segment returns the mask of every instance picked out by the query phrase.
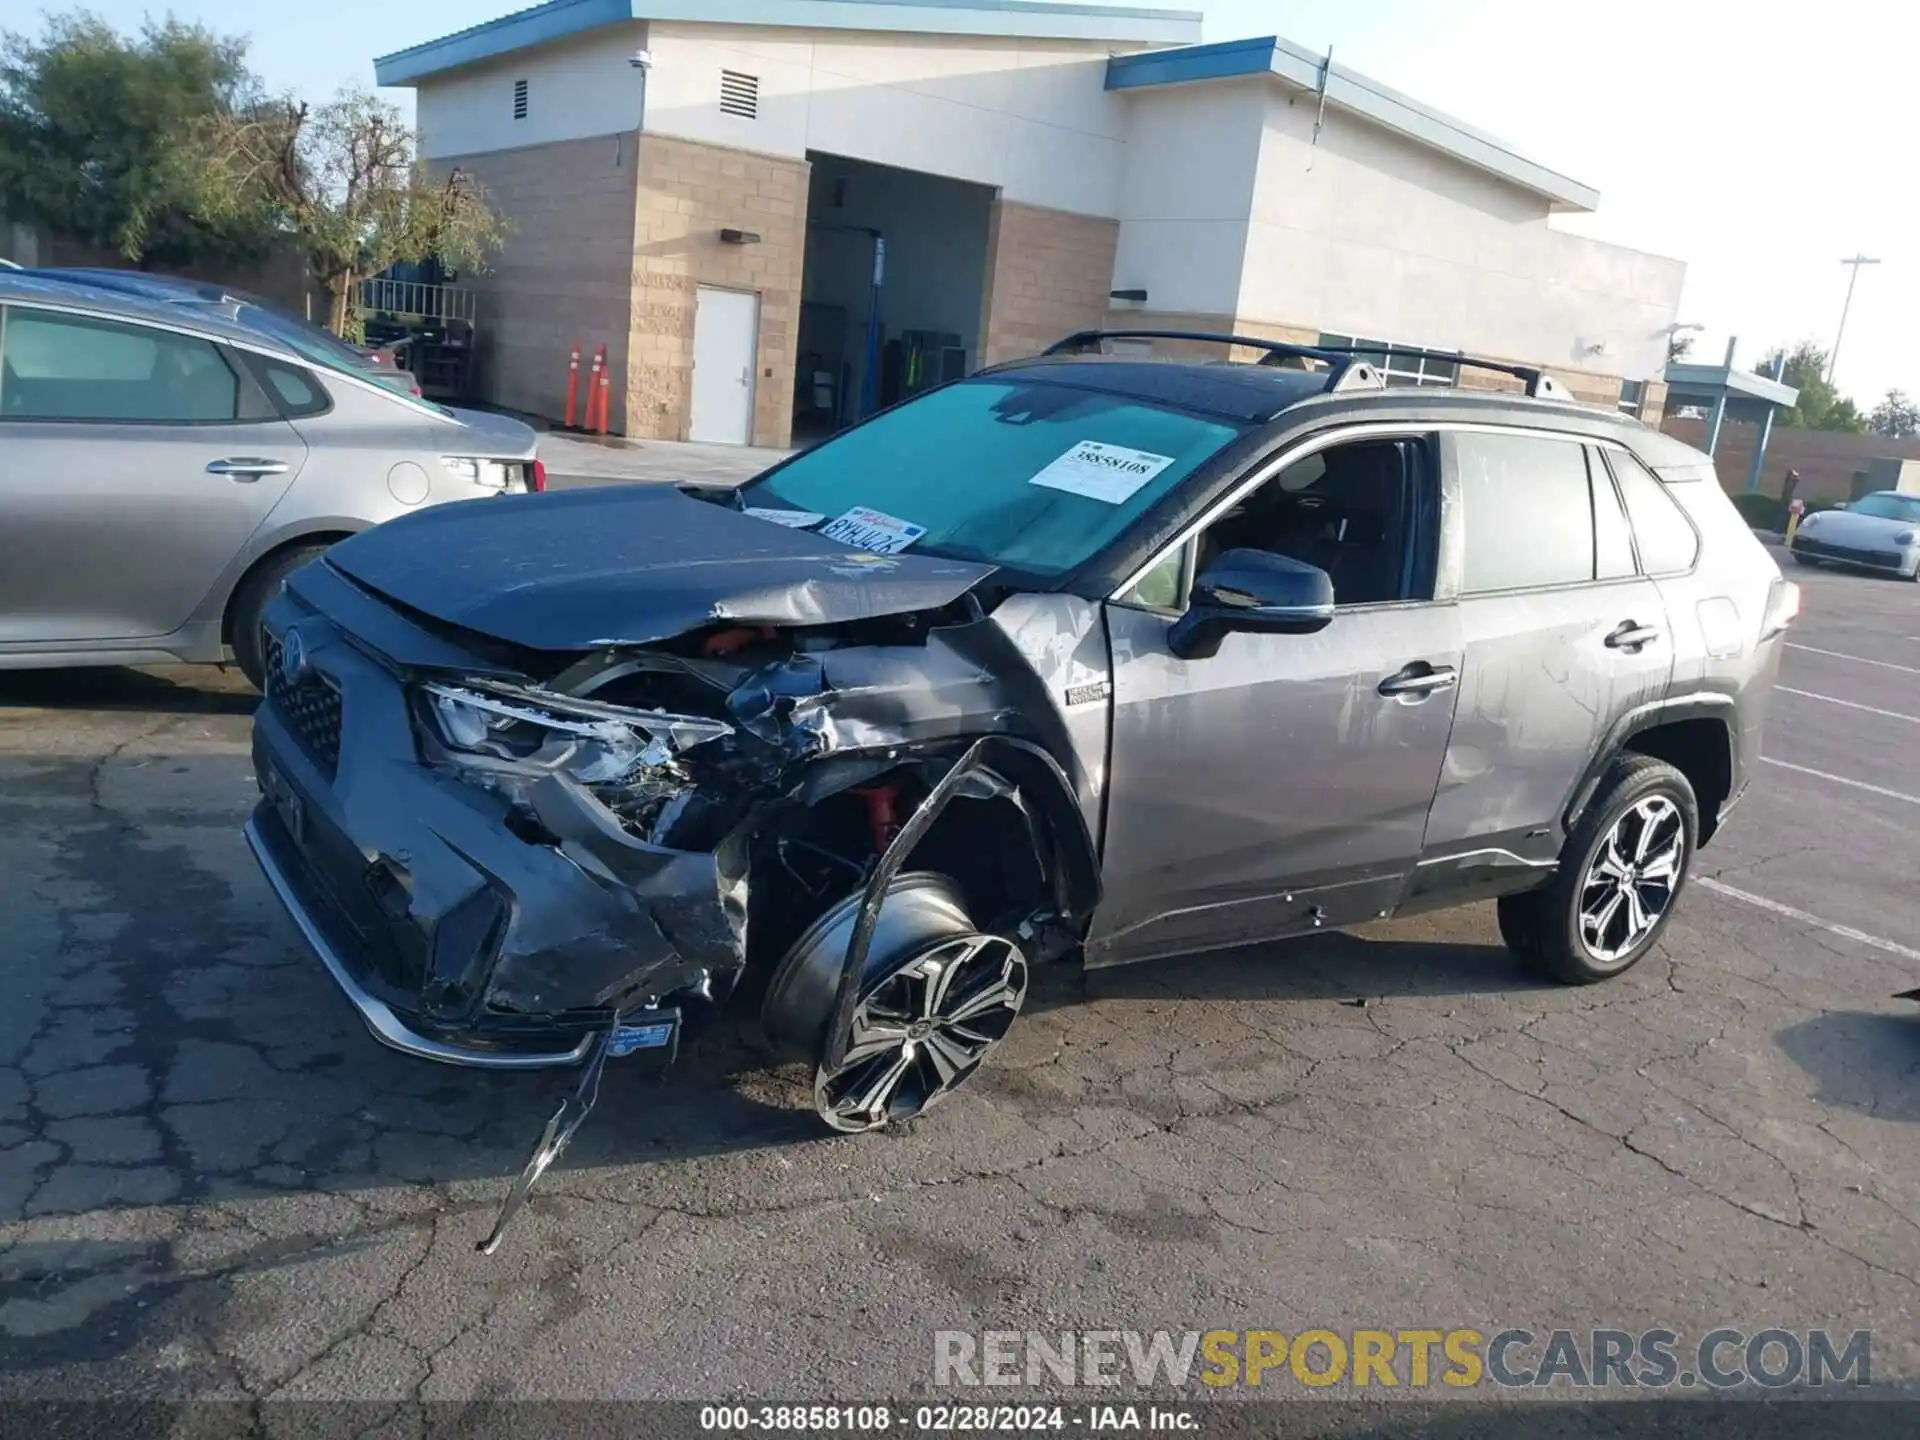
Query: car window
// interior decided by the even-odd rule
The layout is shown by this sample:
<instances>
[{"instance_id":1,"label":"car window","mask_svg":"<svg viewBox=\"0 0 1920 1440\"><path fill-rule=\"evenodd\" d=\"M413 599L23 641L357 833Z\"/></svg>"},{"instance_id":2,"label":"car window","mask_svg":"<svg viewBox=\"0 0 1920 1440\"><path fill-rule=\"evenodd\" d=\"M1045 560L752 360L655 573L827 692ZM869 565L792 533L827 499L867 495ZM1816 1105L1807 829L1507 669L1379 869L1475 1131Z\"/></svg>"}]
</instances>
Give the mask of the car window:
<instances>
[{"instance_id":1,"label":"car window","mask_svg":"<svg viewBox=\"0 0 1920 1440\"><path fill-rule=\"evenodd\" d=\"M981 377L929 392L813 448L741 488L745 508L799 511L818 516L816 530L857 546L976 559L1036 576L1056 576L1083 564L1120 536L1143 513L1241 434L1242 428L1226 421L1069 384Z\"/></svg>"},{"instance_id":2,"label":"car window","mask_svg":"<svg viewBox=\"0 0 1920 1440\"><path fill-rule=\"evenodd\" d=\"M1472 594L1583 582L1594 579L1595 520L1584 448L1577 440L1538 435L1462 432L1455 435L1463 534L1461 593Z\"/></svg>"},{"instance_id":3,"label":"car window","mask_svg":"<svg viewBox=\"0 0 1920 1440\"><path fill-rule=\"evenodd\" d=\"M1418 516L1435 512L1418 504L1421 486L1432 483L1427 442L1409 438L1380 438L1331 445L1288 465L1206 527L1200 538L1195 573L1202 573L1213 558L1231 549L1252 549L1286 556L1324 569L1333 583L1336 606L1351 606L1431 597L1418 592L1410 559Z\"/></svg>"},{"instance_id":4,"label":"car window","mask_svg":"<svg viewBox=\"0 0 1920 1440\"><path fill-rule=\"evenodd\" d=\"M263 385L271 394L280 413L287 418L299 418L323 413L331 407L331 398L313 373L305 369L258 354L249 354L246 358Z\"/></svg>"},{"instance_id":5,"label":"car window","mask_svg":"<svg viewBox=\"0 0 1920 1440\"><path fill-rule=\"evenodd\" d=\"M239 380L216 346L203 338L91 318L13 307L0 334L0 415L13 419L173 422L233 421L238 412Z\"/></svg>"},{"instance_id":6,"label":"car window","mask_svg":"<svg viewBox=\"0 0 1920 1440\"><path fill-rule=\"evenodd\" d=\"M1621 579L1636 575L1636 564L1631 531L1617 492L1606 468L1597 462L1594 452L1589 448L1587 455L1595 525L1595 578L1599 580Z\"/></svg>"},{"instance_id":7,"label":"car window","mask_svg":"<svg viewBox=\"0 0 1920 1440\"><path fill-rule=\"evenodd\" d=\"M1184 569L1188 546L1182 545L1162 558L1140 577L1138 581L1116 600L1120 603L1134 607L1158 610L1177 610L1185 603Z\"/></svg>"},{"instance_id":8,"label":"car window","mask_svg":"<svg viewBox=\"0 0 1920 1440\"><path fill-rule=\"evenodd\" d=\"M1920 524L1920 497L1906 496L1891 492L1879 492L1863 497L1848 508L1854 514Z\"/></svg>"},{"instance_id":9,"label":"car window","mask_svg":"<svg viewBox=\"0 0 1920 1440\"><path fill-rule=\"evenodd\" d=\"M1697 533L1665 486L1635 458L1625 451L1609 450L1608 458L1623 497L1637 545L1643 572L1651 576L1675 574L1691 570L1700 545Z\"/></svg>"}]
</instances>

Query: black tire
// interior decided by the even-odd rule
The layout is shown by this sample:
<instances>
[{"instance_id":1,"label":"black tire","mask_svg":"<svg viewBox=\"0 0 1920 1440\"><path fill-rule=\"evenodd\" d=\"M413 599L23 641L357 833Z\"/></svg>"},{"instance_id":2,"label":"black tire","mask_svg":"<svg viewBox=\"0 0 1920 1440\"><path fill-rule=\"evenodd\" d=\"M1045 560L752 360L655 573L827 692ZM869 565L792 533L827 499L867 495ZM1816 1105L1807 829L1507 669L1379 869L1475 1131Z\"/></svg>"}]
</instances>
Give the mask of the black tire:
<instances>
[{"instance_id":1,"label":"black tire","mask_svg":"<svg viewBox=\"0 0 1920 1440\"><path fill-rule=\"evenodd\" d=\"M1515 954L1547 977L1566 984L1589 984L1615 977L1630 969L1657 943L1684 890L1699 837L1698 802L1688 778L1674 766L1650 757L1628 754L1613 760L1584 812L1569 834L1556 878L1544 889L1501 899L1497 904L1501 937ZM1583 932L1582 904L1591 895L1595 906L1605 906L1607 879L1589 877L1603 846L1633 811L1633 824L1660 825L1653 840L1666 847L1666 820L1649 821L1635 808L1656 797L1669 801L1679 821L1679 854L1671 888L1646 932L1632 939L1632 918L1606 922L1601 943L1591 945ZM1643 911L1658 892L1658 881L1646 880L1633 885L1635 900ZM1617 935L1623 943L1618 948L1604 943L1606 935ZM1625 882L1618 884L1622 904L1627 903Z\"/></svg>"},{"instance_id":2,"label":"black tire","mask_svg":"<svg viewBox=\"0 0 1920 1440\"><path fill-rule=\"evenodd\" d=\"M230 603L228 618L230 643L236 663L248 680L258 689L264 691L265 671L261 630L263 611L278 594L290 574L323 553L328 547L324 545L296 545L263 558L241 580Z\"/></svg>"}]
</instances>

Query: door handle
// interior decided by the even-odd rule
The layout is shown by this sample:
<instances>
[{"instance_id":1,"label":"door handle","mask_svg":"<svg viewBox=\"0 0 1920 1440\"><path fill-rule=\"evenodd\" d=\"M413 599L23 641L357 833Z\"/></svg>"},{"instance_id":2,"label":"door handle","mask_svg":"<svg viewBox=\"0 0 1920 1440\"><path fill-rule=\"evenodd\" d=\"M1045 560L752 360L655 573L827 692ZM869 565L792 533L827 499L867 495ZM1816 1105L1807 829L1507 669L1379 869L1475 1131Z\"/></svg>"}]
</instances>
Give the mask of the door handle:
<instances>
[{"instance_id":1,"label":"door handle","mask_svg":"<svg viewBox=\"0 0 1920 1440\"><path fill-rule=\"evenodd\" d=\"M1449 666L1434 666L1426 662L1414 662L1380 682L1377 689L1382 696L1421 700L1432 694L1456 686L1458 678L1457 670Z\"/></svg>"},{"instance_id":2,"label":"door handle","mask_svg":"<svg viewBox=\"0 0 1920 1440\"><path fill-rule=\"evenodd\" d=\"M1632 654L1660 637L1660 630L1652 626L1644 626L1633 620L1623 622L1605 637L1604 644L1610 648L1625 650Z\"/></svg>"},{"instance_id":3,"label":"door handle","mask_svg":"<svg viewBox=\"0 0 1920 1440\"><path fill-rule=\"evenodd\" d=\"M288 463L280 460L258 457L230 457L209 462L206 467L206 474L223 475L242 483L253 483L262 476L286 474L290 468Z\"/></svg>"}]
</instances>

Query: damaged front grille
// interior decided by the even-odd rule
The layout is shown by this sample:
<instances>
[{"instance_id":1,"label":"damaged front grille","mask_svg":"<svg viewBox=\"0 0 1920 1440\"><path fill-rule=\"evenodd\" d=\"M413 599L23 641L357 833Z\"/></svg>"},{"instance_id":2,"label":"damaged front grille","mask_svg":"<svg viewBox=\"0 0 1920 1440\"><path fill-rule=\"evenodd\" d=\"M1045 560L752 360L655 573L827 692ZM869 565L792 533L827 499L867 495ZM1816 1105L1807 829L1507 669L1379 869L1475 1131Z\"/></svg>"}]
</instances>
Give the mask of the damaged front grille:
<instances>
[{"instance_id":1,"label":"damaged front grille","mask_svg":"<svg viewBox=\"0 0 1920 1440\"><path fill-rule=\"evenodd\" d=\"M331 780L336 773L339 759L342 704L340 694L330 680L310 670L291 680L284 674L282 642L268 634L264 648L266 698L294 732L306 752Z\"/></svg>"}]
</instances>

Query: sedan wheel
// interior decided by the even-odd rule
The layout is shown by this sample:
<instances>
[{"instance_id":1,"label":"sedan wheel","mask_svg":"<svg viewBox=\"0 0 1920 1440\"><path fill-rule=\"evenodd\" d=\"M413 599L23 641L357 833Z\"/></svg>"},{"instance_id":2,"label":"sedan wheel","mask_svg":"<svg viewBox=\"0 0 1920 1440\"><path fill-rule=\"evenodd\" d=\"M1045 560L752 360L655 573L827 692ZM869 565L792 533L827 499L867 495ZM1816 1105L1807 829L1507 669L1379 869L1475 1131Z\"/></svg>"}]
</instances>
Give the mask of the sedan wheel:
<instances>
[{"instance_id":1,"label":"sedan wheel","mask_svg":"<svg viewBox=\"0 0 1920 1440\"><path fill-rule=\"evenodd\" d=\"M1011 1027L1027 997L1028 963L1010 938L975 931L954 883L940 874L901 875L889 887L873 936L842 1062L831 1066L826 1061L835 988L859 912L860 895L851 895L824 914L790 950L769 987L761 1015L770 1038L813 1062L813 1107L829 1128L857 1133L916 1115L967 1082Z\"/></svg>"}]
</instances>

